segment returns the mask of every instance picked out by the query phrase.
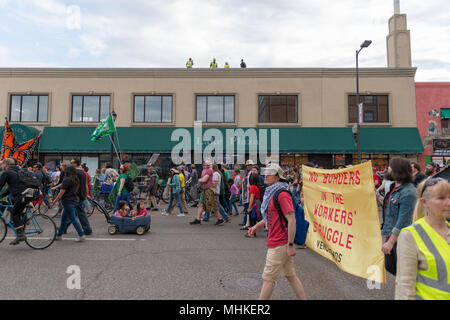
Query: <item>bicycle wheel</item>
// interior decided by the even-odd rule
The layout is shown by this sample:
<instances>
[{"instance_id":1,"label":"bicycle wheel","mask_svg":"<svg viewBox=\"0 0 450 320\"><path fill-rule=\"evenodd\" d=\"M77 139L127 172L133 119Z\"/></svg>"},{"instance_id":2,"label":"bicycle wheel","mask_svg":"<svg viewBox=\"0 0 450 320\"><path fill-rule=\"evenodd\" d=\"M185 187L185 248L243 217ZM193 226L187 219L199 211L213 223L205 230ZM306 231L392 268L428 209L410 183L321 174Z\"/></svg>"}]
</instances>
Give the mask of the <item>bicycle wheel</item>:
<instances>
[{"instance_id":1,"label":"bicycle wheel","mask_svg":"<svg viewBox=\"0 0 450 320\"><path fill-rule=\"evenodd\" d=\"M87 212L86 210L86 213L89 218L94 212L97 207L97 202L95 200L89 199L88 200L90 204L90 208Z\"/></svg>"},{"instance_id":2,"label":"bicycle wheel","mask_svg":"<svg viewBox=\"0 0 450 320\"><path fill-rule=\"evenodd\" d=\"M96 209L105 216L105 218L107 222L108 224L109 222L111 217L110 216L108 211L107 213L107 210L99 203L95 201L94 200L96 207Z\"/></svg>"},{"instance_id":3,"label":"bicycle wheel","mask_svg":"<svg viewBox=\"0 0 450 320\"><path fill-rule=\"evenodd\" d=\"M114 209L114 205L110 202L108 198L104 199L100 202L100 203L107 213L109 213Z\"/></svg>"},{"instance_id":4,"label":"bicycle wheel","mask_svg":"<svg viewBox=\"0 0 450 320\"><path fill-rule=\"evenodd\" d=\"M39 203L36 210L33 211L33 214L37 215L38 214L44 214L49 217L53 219L59 216L61 216L62 210L60 213L59 210L59 206L56 206L50 209L48 209L46 205L43 203Z\"/></svg>"},{"instance_id":5,"label":"bicycle wheel","mask_svg":"<svg viewBox=\"0 0 450 320\"><path fill-rule=\"evenodd\" d=\"M5 239L7 232L7 227L6 223L3 218L0 218L0 243Z\"/></svg>"},{"instance_id":6,"label":"bicycle wheel","mask_svg":"<svg viewBox=\"0 0 450 320\"><path fill-rule=\"evenodd\" d=\"M25 231L26 241L27 245L34 249L44 249L50 246L54 241L56 236L57 230L56 226L54 222L51 218L47 216L42 214L32 215L26 219L24 233Z\"/></svg>"}]
</instances>

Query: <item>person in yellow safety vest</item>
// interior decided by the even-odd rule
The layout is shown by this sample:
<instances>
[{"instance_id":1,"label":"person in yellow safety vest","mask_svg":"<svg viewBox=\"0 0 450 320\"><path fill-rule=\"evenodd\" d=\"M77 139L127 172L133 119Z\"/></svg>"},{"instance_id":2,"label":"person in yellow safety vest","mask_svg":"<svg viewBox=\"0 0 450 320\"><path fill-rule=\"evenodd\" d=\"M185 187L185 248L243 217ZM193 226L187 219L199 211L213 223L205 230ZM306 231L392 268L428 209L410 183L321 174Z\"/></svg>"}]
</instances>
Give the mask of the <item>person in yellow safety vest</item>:
<instances>
[{"instance_id":1,"label":"person in yellow safety vest","mask_svg":"<svg viewBox=\"0 0 450 320\"><path fill-rule=\"evenodd\" d=\"M213 58L213 60L210 64L210 68L213 69L217 68L218 66L215 58Z\"/></svg>"},{"instance_id":2,"label":"person in yellow safety vest","mask_svg":"<svg viewBox=\"0 0 450 320\"><path fill-rule=\"evenodd\" d=\"M192 58L188 58L190 59L186 62L186 67L188 68L192 68L194 63L193 62Z\"/></svg>"},{"instance_id":3,"label":"person in yellow safety vest","mask_svg":"<svg viewBox=\"0 0 450 320\"><path fill-rule=\"evenodd\" d=\"M450 300L450 222L450 183L442 178L430 178L420 183L417 189L418 199L414 213L413 224L403 229L399 235L397 252L398 256L395 295L395 299Z\"/></svg>"},{"instance_id":4,"label":"person in yellow safety vest","mask_svg":"<svg viewBox=\"0 0 450 320\"><path fill-rule=\"evenodd\" d=\"M225 62L224 68L230 68L230 64L229 66L228 62Z\"/></svg>"}]
</instances>

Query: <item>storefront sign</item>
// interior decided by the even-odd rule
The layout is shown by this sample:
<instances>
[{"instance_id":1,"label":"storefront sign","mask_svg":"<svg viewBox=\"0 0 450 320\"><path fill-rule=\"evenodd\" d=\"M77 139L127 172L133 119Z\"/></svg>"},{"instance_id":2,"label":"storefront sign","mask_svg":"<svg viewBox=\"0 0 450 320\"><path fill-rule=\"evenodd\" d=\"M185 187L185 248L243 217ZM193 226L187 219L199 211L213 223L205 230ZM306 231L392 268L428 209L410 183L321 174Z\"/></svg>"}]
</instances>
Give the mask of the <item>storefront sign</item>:
<instances>
[{"instance_id":1,"label":"storefront sign","mask_svg":"<svg viewBox=\"0 0 450 320\"><path fill-rule=\"evenodd\" d=\"M433 139L433 155L438 156L450 156L450 139Z\"/></svg>"},{"instance_id":2,"label":"storefront sign","mask_svg":"<svg viewBox=\"0 0 450 320\"><path fill-rule=\"evenodd\" d=\"M385 283L384 255L381 250L382 244L379 219L375 193L371 160L362 164L339 170L323 170L303 166L303 189L306 218L310 223L306 243L309 248L334 262L339 268L348 273L380 283Z\"/></svg>"}]
</instances>

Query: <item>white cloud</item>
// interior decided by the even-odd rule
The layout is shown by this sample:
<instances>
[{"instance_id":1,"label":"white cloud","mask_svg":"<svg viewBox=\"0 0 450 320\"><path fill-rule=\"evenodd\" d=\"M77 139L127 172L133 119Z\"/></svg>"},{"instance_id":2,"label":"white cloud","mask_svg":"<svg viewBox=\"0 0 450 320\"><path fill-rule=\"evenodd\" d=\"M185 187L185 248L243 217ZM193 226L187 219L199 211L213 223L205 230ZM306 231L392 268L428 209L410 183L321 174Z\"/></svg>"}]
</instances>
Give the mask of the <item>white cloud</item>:
<instances>
[{"instance_id":1,"label":"white cloud","mask_svg":"<svg viewBox=\"0 0 450 320\"><path fill-rule=\"evenodd\" d=\"M67 56L70 58L75 58L80 56L81 50L78 48L70 48L67 53Z\"/></svg>"},{"instance_id":2,"label":"white cloud","mask_svg":"<svg viewBox=\"0 0 450 320\"><path fill-rule=\"evenodd\" d=\"M103 67L183 67L187 57L193 57L196 67L207 67L214 56L221 67L226 60L235 68L242 57L246 60L248 67L354 67L355 51L365 39L373 40L372 45L360 54L360 67L383 67L387 66L386 49L386 37L388 33L388 19L393 15L393 0L367 0L363 2L354 0L282 0L278 1L256 0L241 1L173 0L139 0L129 1L81 0L68 2L60 0L18 0L16 5L5 0L0 0L0 5L4 4L18 16L42 28L42 37L59 36L62 55L70 58L74 66L97 65ZM401 11L408 14L408 28L411 32L413 66L418 66L417 79L423 81L437 78L449 81L448 72L450 45L450 2L446 0L401 0ZM423 61L435 61L431 66Z\"/></svg>"}]
</instances>

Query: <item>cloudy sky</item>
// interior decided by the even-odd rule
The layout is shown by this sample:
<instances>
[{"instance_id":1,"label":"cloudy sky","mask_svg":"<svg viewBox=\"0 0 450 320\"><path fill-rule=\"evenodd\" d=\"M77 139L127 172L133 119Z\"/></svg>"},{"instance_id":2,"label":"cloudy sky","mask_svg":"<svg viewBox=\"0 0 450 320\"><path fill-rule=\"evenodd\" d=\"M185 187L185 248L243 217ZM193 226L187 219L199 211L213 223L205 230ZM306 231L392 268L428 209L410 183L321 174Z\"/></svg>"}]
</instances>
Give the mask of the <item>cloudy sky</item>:
<instances>
[{"instance_id":1,"label":"cloudy sky","mask_svg":"<svg viewBox=\"0 0 450 320\"><path fill-rule=\"evenodd\" d=\"M372 45L360 53L360 67L387 67L386 38L388 34L388 20L393 14L393 0L245 0L46 0L0 0L0 67L143 67L154 68L163 67L176 68L185 66L185 61L191 56L194 60L194 67L208 67L211 59L215 56L221 68L226 60L233 67L238 67L242 57L249 67L354 67L356 50L365 39L373 40ZM408 28L411 32L413 66L417 67L416 81L450 81L450 0L401 0L401 13L406 13L408 18Z\"/></svg>"}]
</instances>

